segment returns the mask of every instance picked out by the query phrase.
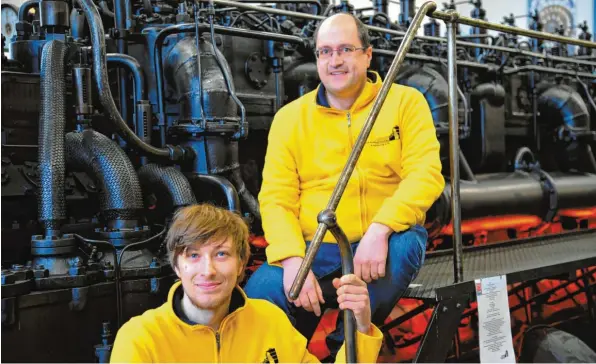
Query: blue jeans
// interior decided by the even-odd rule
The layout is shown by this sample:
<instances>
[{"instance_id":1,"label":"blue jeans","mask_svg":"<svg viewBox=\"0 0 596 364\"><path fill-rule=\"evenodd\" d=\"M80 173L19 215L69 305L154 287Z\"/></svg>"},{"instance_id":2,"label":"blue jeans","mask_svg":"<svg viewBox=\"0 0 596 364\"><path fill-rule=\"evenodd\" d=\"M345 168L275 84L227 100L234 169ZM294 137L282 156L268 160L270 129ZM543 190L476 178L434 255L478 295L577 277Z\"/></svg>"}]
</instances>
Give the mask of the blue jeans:
<instances>
[{"instance_id":1,"label":"blue jeans","mask_svg":"<svg viewBox=\"0 0 596 364\"><path fill-rule=\"evenodd\" d=\"M416 276L424 261L428 233L421 225L415 225L408 230L392 234L389 239L388 253L385 277L372 281L368 286L373 324L381 326L411 282ZM268 300L282 309L287 315L294 326L308 339L312 336L320 319L313 313L297 307L288 301L284 293L283 282L283 269L266 263L256 270L246 283L244 289L248 297ZM332 279L341 275L341 262L338 244L323 243L314 259L312 270L319 282L326 303L321 308L321 312L328 308L338 308L337 297L334 288L331 283ZM327 344L334 358L344 341L343 328L343 315L339 314L336 330L327 337ZM354 242L351 249L356 252L359 244ZM303 318L310 323L305 324Z\"/></svg>"}]
</instances>

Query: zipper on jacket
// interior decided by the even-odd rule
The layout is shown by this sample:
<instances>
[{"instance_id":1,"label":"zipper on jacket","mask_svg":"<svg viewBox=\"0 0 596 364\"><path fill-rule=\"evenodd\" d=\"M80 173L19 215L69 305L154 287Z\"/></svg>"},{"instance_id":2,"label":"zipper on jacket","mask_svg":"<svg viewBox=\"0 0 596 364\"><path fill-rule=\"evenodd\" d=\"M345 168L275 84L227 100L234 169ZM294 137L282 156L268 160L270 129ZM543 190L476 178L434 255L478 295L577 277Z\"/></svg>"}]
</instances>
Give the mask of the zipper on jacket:
<instances>
[{"instance_id":1,"label":"zipper on jacket","mask_svg":"<svg viewBox=\"0 0 596 364\"><path fill-rule=\"evenodd\" d=\"M353 147L352 137L351 128L351 114L349 111L347 114L347 118L348 136L350 149L354 148Z\"/></svg>"},{"instance_id":2,"label":"zipper on jacket","mask_svg":"<svg viewBox=\"0 0 596 364\"><path fill-rule=\"evenodd\" d=\"M215 334L217 350L217 362L220 363L222 362L221 357L221 350L220 352L221 347L220 332L216 330Z\"/></svg>"},{"instance_id":3,"label":"zipper on jacket","mask_svg":"<svg viewBox=\"0 0 596 364\"><path fill-rule=\"evenodd\" d=\"M364 188L365 178L363 174L359 171L358 165L355 165L355 170L357 175L358 187L359 191L360 209L360 217L361 221L360 222L362 233L364 235L365 230L362 226L362 222L365 217L365 213L364 198L363 193L364 195ZM348 111L347 116L348 135L350 148L352 151L353 147L353 144L351 128L351 113Z\"/></svg>"}]
</instances>

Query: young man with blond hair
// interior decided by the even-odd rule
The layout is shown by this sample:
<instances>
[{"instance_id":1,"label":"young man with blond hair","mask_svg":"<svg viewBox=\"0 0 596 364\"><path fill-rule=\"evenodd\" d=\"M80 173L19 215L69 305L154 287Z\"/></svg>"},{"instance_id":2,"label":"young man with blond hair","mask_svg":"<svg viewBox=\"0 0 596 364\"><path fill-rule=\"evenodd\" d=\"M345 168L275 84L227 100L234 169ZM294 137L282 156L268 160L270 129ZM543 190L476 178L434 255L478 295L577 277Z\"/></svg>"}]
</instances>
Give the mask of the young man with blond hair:
<instances>
[{"instance_id":1,"label":"young man with blond hair","mask_svg":"<svg viewBox=\"0 0 596 364\"><path fill-rule=\"evenodd\" d=\"M319 362L307 349L307 340L292 325L285 313L275 305L265 300L248 298L238 284L242 279L250 253L248 227L238 214L209 205L194 205L177 210L168 232L166 240L170 263L180 280L171 287L166 304L127 321L117 333L110 362L229 362L243 363L268 362ZM356 331L357 358L359 362L376 362L382 343L382 334L378 328L371 324L370 304L366 284L354 275L347 275L333 281L340 307L353 310L356 320ZM340 363L346 359L343 346L337 359Z\"/></svg>"}]
</instances>

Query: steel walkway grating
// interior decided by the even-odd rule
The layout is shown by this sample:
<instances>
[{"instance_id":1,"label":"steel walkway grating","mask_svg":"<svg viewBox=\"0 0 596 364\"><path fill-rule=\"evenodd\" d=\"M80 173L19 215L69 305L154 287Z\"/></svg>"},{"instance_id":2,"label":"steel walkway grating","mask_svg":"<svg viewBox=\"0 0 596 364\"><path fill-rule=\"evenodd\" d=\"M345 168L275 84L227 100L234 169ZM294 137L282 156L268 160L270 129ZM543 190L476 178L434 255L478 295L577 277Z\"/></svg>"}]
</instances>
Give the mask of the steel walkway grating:
<instances>
[{"instance_id":1,"label":"steel walkway grating","mask_svg":"<svg viewBox=\"0 0 596 364\"><path fill-rule=\"evenodd\" d=\"M463 258L464 270L464 283L458 285L472 293L474 279L504 274L508 274L508 283L527 279L544 277L551 275L564 273L567 268L573 270L596 263L596 230L582 231L559 235L517 240L513 242L476 247L464 250ZM453 285L453 257L451 251L427 255L423 266L418 275L405 293L404 297L423 299L437 299L437 291Z\"/></svg>"}]
</instances>

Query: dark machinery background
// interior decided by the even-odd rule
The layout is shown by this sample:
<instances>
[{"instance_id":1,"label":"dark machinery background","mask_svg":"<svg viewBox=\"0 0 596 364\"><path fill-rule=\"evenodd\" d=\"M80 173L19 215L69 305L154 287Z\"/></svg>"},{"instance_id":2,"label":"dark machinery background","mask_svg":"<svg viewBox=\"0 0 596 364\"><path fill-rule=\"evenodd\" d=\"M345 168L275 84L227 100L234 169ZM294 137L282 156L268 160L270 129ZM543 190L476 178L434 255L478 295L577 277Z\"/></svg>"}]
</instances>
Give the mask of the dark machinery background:
<instances>
[{"instance_id":1,"label":"dark machinery background","mask_svg":"<svg viewBox=\"0 0 596 364\"><path fill-rule=\"evenodd\" d=\"M264 246L257 200L269 126L278 108L315 88L318 83L312 37L317 21L289 15L273 15L216 3L169 0L29 0L20 7L12 38L1 38L11 57L2 56L2 351L4 361L71 362L108 361L111 342L119 326L131 317L163 303L175 277L165 255L163 237L175 208L207 200L240 212L253 227L253 255L248 274L264 260ZM570 55L567 47L556 43L521 40L511 33L493 36L472 27L472 35L462 35L457 47L460 139L462 230L466 246L596 227L596 58L590 50L579 47ZM440 24L432 18L410 49L396 82L418 88L428 100L441 144L444 175L449 176L446 48ZM593 306L590 290L596 280L594 267L578 271L575 278L552 279L525 287L510 299L516 333L532 322L569 322ZM378 31L371 31L374 49L372 68L384 75L415 10L413 1L402 1L399 20L389 20L387 0L374 0L368 9L356 9L346 0L335 6L323 0L271 0L275 8L323 16L351 10ZM424 330L426 308L420 301L403 299L392 315L410 314L408 321L385 326L388 361L409 360ZM450 186L427 214L428 252L451 248ZM474 304L461 322L458 340L474 353ZM486 18L480 0L475 0L472 18ZM532 14L534 30L542 30L538 14ZM580 38L592 39L584 25ZM503 21L514 26L513 16Z\"/></svg>"}]
</instances>

